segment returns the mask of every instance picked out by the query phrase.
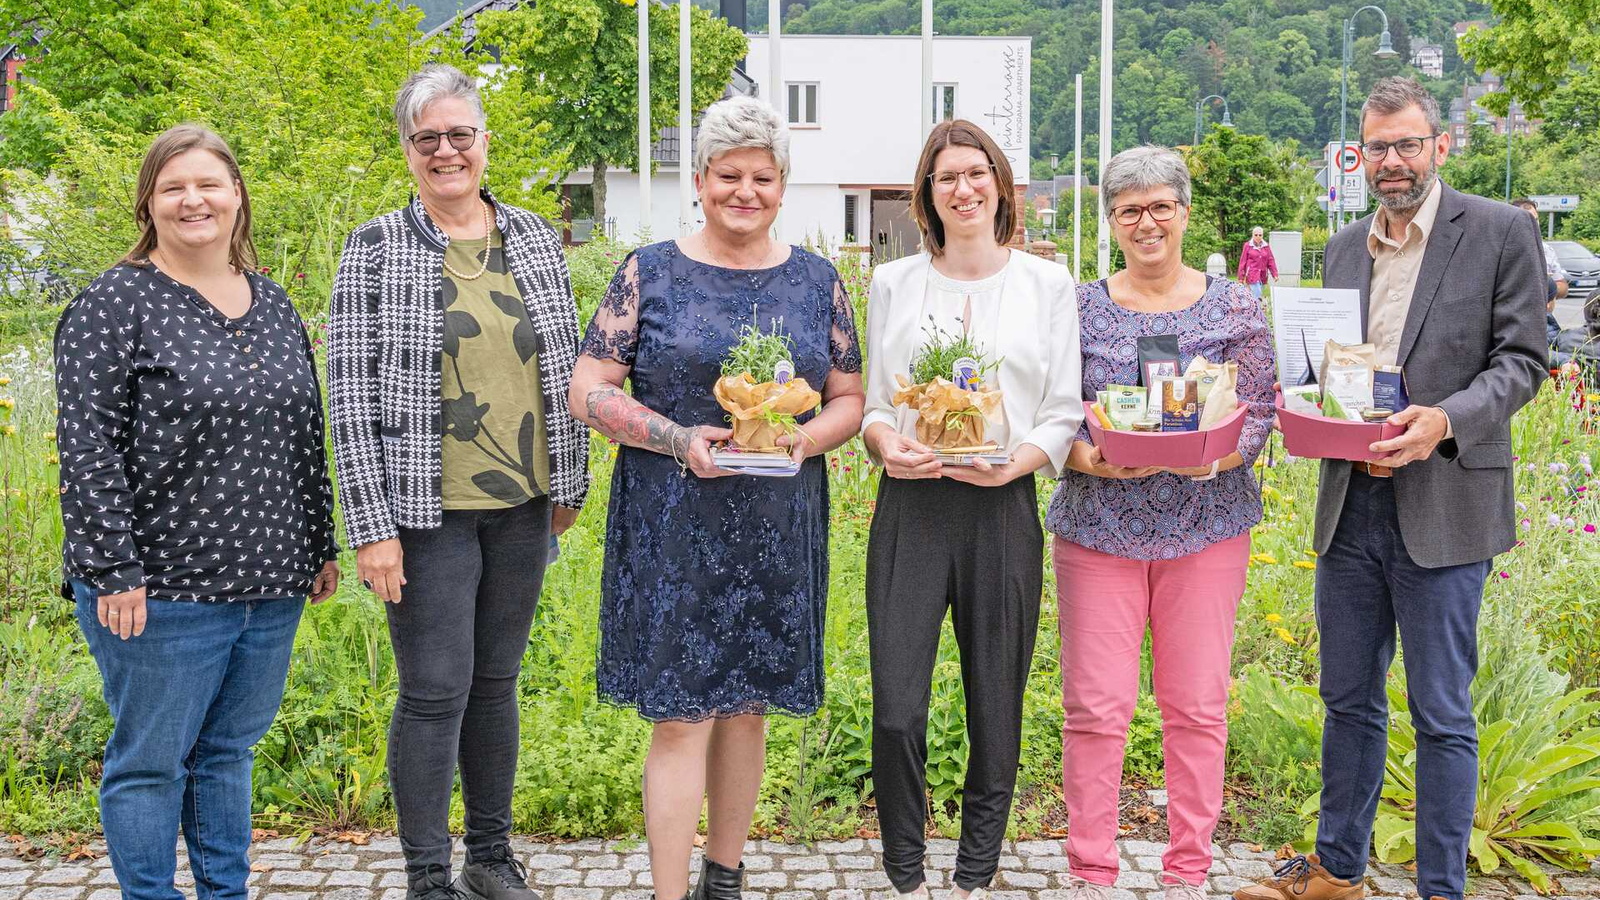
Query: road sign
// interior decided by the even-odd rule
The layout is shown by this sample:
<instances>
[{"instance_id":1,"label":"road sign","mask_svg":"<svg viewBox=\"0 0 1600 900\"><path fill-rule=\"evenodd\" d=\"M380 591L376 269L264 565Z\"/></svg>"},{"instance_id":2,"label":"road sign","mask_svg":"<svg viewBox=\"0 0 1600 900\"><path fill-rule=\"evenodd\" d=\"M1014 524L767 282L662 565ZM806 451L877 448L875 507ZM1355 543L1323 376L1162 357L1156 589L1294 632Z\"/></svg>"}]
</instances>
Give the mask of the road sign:
<instances>
[{"instance_id":1,"label":"road sign","mask_svg":"<svg viewBox=\"0 0 1600 900\"><path fill-rule=\"evenodd\" d=\"M1579 203L1580 199L1579 195L1535 195L1529 198L1535 203L1537 212L1566 212L1574 210Z\"/></svg>"},{"instance_id":2,"label":"road sign","mask_svg":"<svg viewBox=\"0 0 1600 900\"><path fill-rule=\"evenodd\" d=\"M1325 157L1328 166L1332 169L1346 173L1352 173L1359 170L1363 161L1359 143L1355 142L1345 142L1343 153L1336 153L1338 146L1338 142L1329 142L1325 149Z\"/></svg>"}]
</instances>

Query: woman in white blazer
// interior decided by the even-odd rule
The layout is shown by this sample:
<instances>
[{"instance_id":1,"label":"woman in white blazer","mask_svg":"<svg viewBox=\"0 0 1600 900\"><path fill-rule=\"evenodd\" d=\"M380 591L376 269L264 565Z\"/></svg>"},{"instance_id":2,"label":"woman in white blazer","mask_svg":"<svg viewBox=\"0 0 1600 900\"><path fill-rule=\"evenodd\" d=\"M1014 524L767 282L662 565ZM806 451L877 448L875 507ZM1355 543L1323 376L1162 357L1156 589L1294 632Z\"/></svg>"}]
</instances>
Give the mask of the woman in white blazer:
<instances>
[{"instance_id":1,"label":"woman in white blazer","mask_svg":"<svg viewBox=\"0 0 1600 900\"><path fill-rule=\"evenodd\" d=\"M918 164L911 211L922 233L923 253L876 267L868 313L868 385L863 437L871 456L884 466L867 553L867 600L874 706L873 772L887 874L899 893L924 897L926 727L932 676L943 618L950 610L962 660L970 751L963 798L962 831L953 879L956 900L982 893L996 872L1019 760L1023 695L1035 643L1043 575L1043 543L1033 473L1059 474L1082 417L1078 326L1073 277L1065 267L1007 248L1016 220L1012 168L994 140L975 124L957 119L933 128ZM987 424L986 436L1010 456L1004 465L947 466L912 436L909 410L895 408L896 374L909 375L911 360L932 329L969 336L997 367L985 375L986 386L1003 392L1002 413Z\"/></svg>"}]
</instances>

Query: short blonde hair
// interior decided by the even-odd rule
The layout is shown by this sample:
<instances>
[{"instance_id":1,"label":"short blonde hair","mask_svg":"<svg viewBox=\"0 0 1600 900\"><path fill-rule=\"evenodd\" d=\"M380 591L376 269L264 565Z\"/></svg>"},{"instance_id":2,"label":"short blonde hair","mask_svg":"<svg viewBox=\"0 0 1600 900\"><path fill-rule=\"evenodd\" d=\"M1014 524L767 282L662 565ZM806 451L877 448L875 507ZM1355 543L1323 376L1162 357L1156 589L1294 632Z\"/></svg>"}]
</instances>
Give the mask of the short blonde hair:
<instances>
[{"instance_id":1,"label":"short blonde hair","mask_svg":"<svg viewBox=\"0 0 1600 900\"><path fill-rule=\"evenodd\" d=\"M789 145L790 137L789 129L775 109L765 101L738 94L713 104L704 111L695 136L694 170L704 175L715 158L736 150L749 148L764 150L771 154L780 171L781 179L786 182L790 169Z\"/></svg>"}]
</instances>

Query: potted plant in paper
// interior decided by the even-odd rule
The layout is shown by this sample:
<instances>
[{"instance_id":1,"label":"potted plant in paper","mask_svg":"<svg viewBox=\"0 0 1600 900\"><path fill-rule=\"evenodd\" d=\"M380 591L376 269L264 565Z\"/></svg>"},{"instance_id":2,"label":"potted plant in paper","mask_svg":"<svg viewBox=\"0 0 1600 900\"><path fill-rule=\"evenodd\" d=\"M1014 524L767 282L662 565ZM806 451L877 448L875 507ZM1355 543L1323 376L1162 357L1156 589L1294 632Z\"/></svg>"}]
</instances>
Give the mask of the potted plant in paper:
<instances>
[{"instance_id":1,"label":"potted plant in paper","mask_svg":"<svg viewBox=\"0 0 1600 900\"><path fill-rule=\"evenodd\" d=\"M1002 411L1002 392L990 387L986 379L999 364L991 360L968 334L952 335L931 324L925 331L927 339L912 358L911 377L895 375L900 388L892 399L897 406L904 405L915 414L916 439L937 452L950 455L992 454L999 449L987 436L988 427Z\"/></svg>"},{"instance_id":2,"label":"potted plant in paper","mask_svg":"<svg viewBox=\"0 0 1600 900\"><path fill-rule=\"evenodd\" d=\"M726 450L713 454L718 463L785 466L790 462L790 449L779 445L778 438L785 435L801 434L796 417L814 409L821 403L821 395L803 378L795 376L791 339L781 332L781 320L773 320L771 331L764 331L754 325L743 326L739 340L730 349L722 364L721 375L713 387L713 395L728 414L733 435Z\"/></svg>"}]
</instances>

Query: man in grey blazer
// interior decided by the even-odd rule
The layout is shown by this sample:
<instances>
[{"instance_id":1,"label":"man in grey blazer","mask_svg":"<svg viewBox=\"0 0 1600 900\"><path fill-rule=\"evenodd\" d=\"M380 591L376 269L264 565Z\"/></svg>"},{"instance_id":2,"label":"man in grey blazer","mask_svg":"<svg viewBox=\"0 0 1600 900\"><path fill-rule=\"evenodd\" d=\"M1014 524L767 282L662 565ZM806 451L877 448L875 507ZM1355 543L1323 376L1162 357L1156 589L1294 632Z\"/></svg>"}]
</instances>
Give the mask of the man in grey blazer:
<instances>
[{"instance_id":1,"label":"man in grey blazer","mask_svg":"<svg viewBox=\"0 0 1600 900\"><path fill-rule=\"evenodd\" d=\"M1325 285L1360 290L1366 340L1376 345L1380 364L1403 365L1412 404L1389 420L1409 427L1404 436L1371 447L1388 455L1372 464L1323 461L1316 519L1317 570L1315 604L1320 635L1321 693L1326 709L1317 853L1288 861L1275 877L1238 891L1238 900L1351 900L1360 896L1385 765L1389 715L1384 678L1401 638L1411 716L1417 732L1417 865L1420 896L1461 900L1478 776L1477 741L1470 686L1477 667L1476 623L1493 556L1513 547L1515 536L1510 418L1545 382L1544 275L1535 222L1511 206L1456 192L1437 178L1450 146L1435 99L1413 79L1394 77L1377 82L1362 109L1363 168L1381 209L1331 237L1326 250Z\"/></svg>"}]
</instances>

